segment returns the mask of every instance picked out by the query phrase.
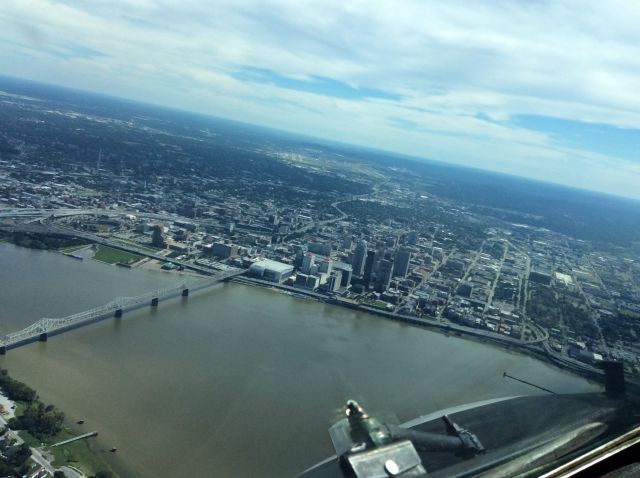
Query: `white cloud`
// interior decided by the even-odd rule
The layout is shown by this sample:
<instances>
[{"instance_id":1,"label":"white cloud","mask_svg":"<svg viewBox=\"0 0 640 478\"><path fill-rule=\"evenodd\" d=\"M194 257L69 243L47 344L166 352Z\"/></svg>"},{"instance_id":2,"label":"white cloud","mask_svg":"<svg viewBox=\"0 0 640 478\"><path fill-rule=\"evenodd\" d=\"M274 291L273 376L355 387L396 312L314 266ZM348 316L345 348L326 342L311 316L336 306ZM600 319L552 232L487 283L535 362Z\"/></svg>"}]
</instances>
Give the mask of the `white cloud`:
<instances>
[{"instance_id":1,"label":"white cloud","mask_svg":"<svg viewBox=\"0 0 640 478\"><path fill-rule=\"evenodd\" d=\"M541 115L640 130L640 6L634 2L539 1L535 2L363 1L307 1L105 0L56 2L52 0L5 0L0 6L0 40L13 47L0 51L5 73L141 99L325 137L591 188L636 196L640 172L629 159L558 146L549 135L514 126L509 120L520 115ZM357 87L382 90L401 95L401 99L353 101L238 80L232 75L244 66L267 69L292 78L326 77ZM62 58L54 52L80 46L107 54L99 58ZM414 129L400 128L398 118L416 124ZM588 174L601 179L599 183L586 179ZM572 168L582 174L569 174Z\"/></svg>"}]
</instances>

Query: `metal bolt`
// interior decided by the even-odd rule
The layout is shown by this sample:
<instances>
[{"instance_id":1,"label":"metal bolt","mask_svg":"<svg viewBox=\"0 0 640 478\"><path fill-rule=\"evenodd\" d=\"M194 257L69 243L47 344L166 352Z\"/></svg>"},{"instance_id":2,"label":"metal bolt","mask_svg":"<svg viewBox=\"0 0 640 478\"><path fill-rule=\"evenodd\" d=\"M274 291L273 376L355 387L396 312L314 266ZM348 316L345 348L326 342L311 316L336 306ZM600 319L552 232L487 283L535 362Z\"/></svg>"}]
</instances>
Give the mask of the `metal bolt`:
<instances>
[{"instance_id":1,"label":"metal bolt","mask_svg":"<svg viewBox=\"0 0 640 478\"><path fill-rule=\"evenodd\" d=\"M399 467L395 461L390 459L385 462L384 467L386 473L390 476L394 476L398 475L400 471Z\"/></svg>"}]
</instances>

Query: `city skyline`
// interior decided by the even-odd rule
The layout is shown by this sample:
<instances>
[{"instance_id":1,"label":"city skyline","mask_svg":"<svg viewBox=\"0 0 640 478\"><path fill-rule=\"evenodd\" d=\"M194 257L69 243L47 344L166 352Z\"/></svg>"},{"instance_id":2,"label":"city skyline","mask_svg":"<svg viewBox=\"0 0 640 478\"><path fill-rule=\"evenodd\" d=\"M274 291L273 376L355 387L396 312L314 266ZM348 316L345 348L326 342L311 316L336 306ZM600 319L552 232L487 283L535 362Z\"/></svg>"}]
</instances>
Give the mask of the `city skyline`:
<instances>
[{"instance_id":1,"label":"city skyline","mask_svg":"<svg viewBox=\"0 0 640 478\"><path fill-rule=\"evenodd\" d=\"M624 3L583 6L576 2L495 5L431 3L427 5L406 2L396 8L381 4L345 3L320 7L279 2L247 4L241 9L229 2L189 2L180 6L156 0L76 4L38 0L29 3L7 1L0 10L1 38L8 47L0 51L5 74L188 110L322 138L629 197L640 198L640 163L636 154L640 147L640 96L633 87L640 79L637 22L640 10Z\"/></svg>"},{"instance_id":2,"label":"city skyline","mask_svg":"<svg viewBox=\"0 0 640 478\"><path fill-rule=\"evenodd\" d=\"M580 392L593 392L590 416L611 417L616 424L629 417L627 407L612 415L610 404L633 402L612 397L606 367L624 375L631 399L640 375L640 202L440 163L421 163L407 158L135 102L0 76L0 238L3 312L0 360L20 382L3 369L0 396L7 426L0 440L0 466L16 475L78 476L67 464L89 476L200 476L216 469L226 476L293 476L309 466L308 451L331 443L319 433L311 442L286 433L274 440L274 430L324 430L345 396L376 396L397 416L419 416L465 397L464 422L486 415L487 396L564 400ZM571 404L559 427L554 417L531 414L533 429L505 435L505 446L485 439L487 465L504 464L521 438L527 447L561 437L588 412ZM247 429L252 441L274 445L248 460L237 460L247 449ZM215 440L193 456L192 443L216 429ZM454 457L433 472L440 474L466 466L463 459ZM602 444L602 434L593 442L580 442L581 451ZM416 382L427 384L406 394L401 387ZM167 387L167 376L180 376L179 386ZM56 404L47 406L36 398L41 392ZM531 398L541 389L560 393ZM417 409L402 409L408 396ZM499 399L496 407L519 408ZM305 413L290 413L304 402Z\"/></svg>"}]
</instances>

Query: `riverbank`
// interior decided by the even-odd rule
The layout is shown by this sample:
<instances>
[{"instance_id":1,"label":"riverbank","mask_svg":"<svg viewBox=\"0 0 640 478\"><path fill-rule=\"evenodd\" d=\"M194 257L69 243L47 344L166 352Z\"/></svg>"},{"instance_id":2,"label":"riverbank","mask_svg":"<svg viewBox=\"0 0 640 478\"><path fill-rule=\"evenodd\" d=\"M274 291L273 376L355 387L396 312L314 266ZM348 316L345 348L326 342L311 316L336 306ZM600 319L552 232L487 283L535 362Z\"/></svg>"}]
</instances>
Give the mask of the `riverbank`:
<instances>
[{"instance_id":1,"label":"riverbank","mask_svg":"<svg viewBox=\"0 0 640 478\"><path fill-rule=\"evenodd\" d=\"M0 360L13 376L33 385L46 403L56 403L67 413L72 431L79 435L96 429L100 436L88 439L98 454L122 477L209 476L214 469L219 476L292 476L331 452L326 426L336 407L355 395L372 410L395 414L400 422L449 406L498 397L530 394L538 391L502 376L504 370L555 391L570 393L596 392L601 388L537 360L496 347L399 326L374 315L313 300L290 300L296 296L233 283L221 284L205 291L190 290L189 298L162 303L157 310L146 307L122 320L108 320L50 340L13 350ZM96 261L79 261L54 253L28 251L5 244L0 252L3 287L0 296L6 314L6 331L16 330L41 317L61 317L111 301L118 296L140 294L174 285L178 276L105 265ZM255 452L250 460L241 460L249 446ZM83 426L73 425L80 418L86 420Z\"/></svg>"},{"instance_id":2,"label":"riverbank","mask_svg":"<svg viewBox=\"0 0 640 478\"><path fill-rule=\"evenodd\" d=\"M602 372L586 364L581 363L551 351L539 340L535 343L527 342L504 335L484 330L432 319L409 316L399 314L338 297L266 281L245 276L232 279L236 282L254 286L277 289L295 297L306 297L366 313L379 316L391 320L431 330L447 335L454 335L483 343L493 344L508 350L515 350L525 355L544 361L560 368L593 380L603 381ZM138 268L161 272L160 264L156 259L146 258L137 263ZM168 276L174 274L189 277L203 277L195 271L162 271ZM84 255L82 249L88 249L92 247L79 245L65 249L63 253Z\"/></svg>"},{"instance_id":3,"label":"riverbank","mask_svg":"<svg viewBox=\"0 0 640 478\"><path fill-rule=\"evenodd\" d=\"M85 439L78 439L78 435L72 432L68 424L63 424L62 420L64 415L52 405L45 406L39 401L35 392L26 385L11 378L6 372L2 369L3 384L0 390L0 424L6 428L11 437L19 445L23 443L30 447L31 455L30 459L36 468L47 472L49 477L55 471L61 471L68 477L76 478L100 474L105 477L117 477L107 463L93 450L89 441ZM36 435L34 430L45 427L38 425L46 422L50 426L54 418L59 422L55 427L55 432ZM28 425L21 419L25 414L29 415ZM26 400L11 398L11 394L22 398ZM26 428L30 426L35 429Z\"/></svg>"},{"instance_id":4,"label":"riverbank","mask_svg":"<svg viewBox=\"0 0 640 478\"><path fill-rule=\"evenodd\" d=\"M137 254L130 253L102 245L85 244L87 245L74 246L57 250L64 255L78 260L91 259L110 265L114 265L133 269L137 268L167 274L172 274L189 278L205 278L208 276L196 271L172 269L163 268L164 264L172 259L162 261Z\"/></svg>"},{"instance_id":5,"label":"riverbank","mask_svg":"<svg viewBox=\"0 0 640 478\"><path fill-rule=\"evenodd\" d=\"M4 395L0 389L0 416L5 420L9 420L15 416L15 403Z\"/></svg>"},{"instance_id":6,"label":"riverbank","mask_svg":"<svg viewBox=\"0 0 640 478\"><path fill-rule=\"evenodd\" d=\"M168 261L163 262L153 259L145 258L133 266L146 270L158 272L166 274L174 274L179 276L197 278L203 279L207 277L206 275L199 273L195 271L171 269L169 270L163 269L163 264Z\"/></svg>"},{"instance_id":7,"label":"riverbank","mask_svg":"<svg viewBox=\"0 0 640 478\"><path fill-rule=\"evenodd\" d=\"M605 376L601 370L552 352L542 345L541 341L532 343L495 333L448 322L444 323L436 320L403 315L364 305L354 301L294 287L244 276L232 278L232 282L275 290L289 295L312 299L331 304L356 310L374 315L380 316L386 319L425 329L448 336L452 335L485 344L489 344L525 355L555 366L561 369L602 384Z\"/></svg>"}]
</instances>

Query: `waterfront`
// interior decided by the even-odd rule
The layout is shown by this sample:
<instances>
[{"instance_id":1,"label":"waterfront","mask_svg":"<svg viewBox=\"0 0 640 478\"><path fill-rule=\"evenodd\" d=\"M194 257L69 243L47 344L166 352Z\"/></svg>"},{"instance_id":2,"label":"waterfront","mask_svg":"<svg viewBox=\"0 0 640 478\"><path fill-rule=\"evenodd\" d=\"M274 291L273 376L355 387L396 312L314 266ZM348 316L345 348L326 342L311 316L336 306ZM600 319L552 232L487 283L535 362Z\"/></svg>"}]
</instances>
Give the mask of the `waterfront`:
<instances>
[{"instance_id":1,"label":"waterfront","mask_svg":"<svg viewBox=\"0 0 640 478\"><path fill-rule=\"evenodd\" d=\"M594 390L594 385L530 358L484 345L383 320L377 317L309 300L303 300L255 287L226 283L209 292L164 304L156 311L139 311L118 322L109 320L9 352L0 362L17 378L36 388L44 401L55 403L73 420L84 418L87 429L98 429L97 448L119 447L116 455L106 454L113 466L125 476L290 476L332 452L326 430L346 398L358 398L372 410L396 414L399 422L447 406L499 396L533 393L530 388L501 377L504 370L559 392ZM123 269L88 260L78 261L55 253L26 250L0 243L0 301L3 333L28 325L42 316L57 317L110 301L117 295L132 295L181 280L167 273Z\"/></svg>"}]
</instances>

